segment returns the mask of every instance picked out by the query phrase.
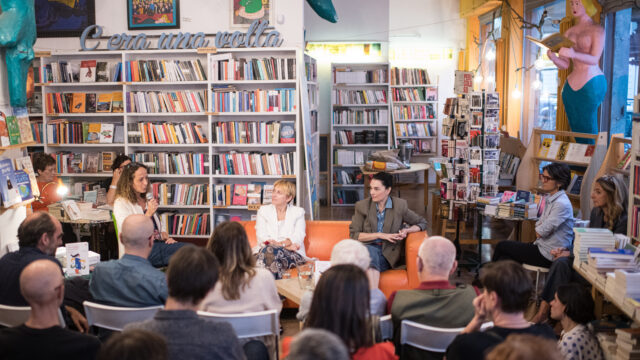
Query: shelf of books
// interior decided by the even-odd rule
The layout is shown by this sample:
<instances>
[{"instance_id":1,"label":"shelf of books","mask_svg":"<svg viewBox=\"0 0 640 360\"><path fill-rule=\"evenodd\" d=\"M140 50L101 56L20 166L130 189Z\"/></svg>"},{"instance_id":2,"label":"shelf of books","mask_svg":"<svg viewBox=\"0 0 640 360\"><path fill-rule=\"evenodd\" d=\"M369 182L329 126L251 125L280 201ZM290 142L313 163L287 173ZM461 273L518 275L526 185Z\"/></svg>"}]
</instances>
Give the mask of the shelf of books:
<instances>
[{"instance_id":1,"label":"shelf of books","mask_svg":"<svg viewBox=\"0 0 640 360\"><path fill-rule=\"evenodd\" d=\"M124 153L150 167L149 176L156 197L160 198L160 213L166 232L175 237L207 237L217 222L234 219L249 220L260 205L269 202L273 182L283 177L299 184L300 165L298 156L299 120L298 108L299 80L296 64L300 51L292 48L261 48L257 49L225 49L213 54L194 50L94 52L53 53L38 58L36 82L41 90L40 109L36 104L29 108L33 118L41 114L41 122L32 119L31 128L39 128L45 152L54 154L58 162L58 172L65 182L81 182L94 183L112 176L110 165L117 154ZM296 200L299 205L301 188L297 186Z\"/></svg>"},{"instance_id":2,"label":"shelf of books","mask_svg":"<svg viewBox=\"0 0 640 360\"><path fill-rule=\"evenodd\" d=\"M432 83L426 69L406 68L399 68L393 67L390 72L391 109L393 137L393 144L397 147L404 141L410 142L413 146L413 156L436 156L438 152L438 84Z\"/></svg>"},{"instance_id":3,"label":"shelf of books","mask_svg":"<svg viewBox=\"0 0 640 360\"><path fill-rule=\"evenodd\" d=\"M640 115L632 117L632 143L631 150L629 191L628 212L628 235L633 241L635 245L640 245L640 228L639 224L640 220ZM636 96L634 109L636 112L640 112L640 96Z\"/></svg>"},{"instance_id":4,"label":"shelf of books","mask_svg":"<svg viewBox=\"0 0 640 360\"><path fill-rule=\"evenodd\" d=\"M364 198L364 179L359 167L363 165L371 152L389 149L389 104L389 67L387 63L347 64L332 63L331 119L330 170L332 179L330 190L332 206L352 206L358 201ZM343 185L358 185L347 187Z\"/></svg>"},{"instance_id":5,"label":"shelf of books","mask_svg":"<svg viewBox=\"0 0 640 360\"><path fill-rule=\"evenodd\" d=\"M302 130L304 137L301 143L300 154L304 154L302 157L302 167L305 173L303 177L303 197L302 201L309 220L318 219L320 203L318 195L318 191L320 159L320 141L318 129L318 116L319 90L317 76L317 61L312 57L307 54L303 54L302 66L300 71L305 75L299 78L307 85L300 88L306 88L306 94L301 94L300 98L301 100L300 109Z\"/></svg>"},{"instance_id":6,"label":"shelf of books","mask_svg":"<svg viewBox=\"0 0 640 360\"><path fill-rule=\"evenodd\" d=\"M613 134L610 140L609 148L608 148L607 153L595 178L598 178L604 175L611 174L621 174L627 183L630 173L630 168L632 149L631 145L632 143L632 138L624 138L622 134Z\"/></svg>"}]
</instances>

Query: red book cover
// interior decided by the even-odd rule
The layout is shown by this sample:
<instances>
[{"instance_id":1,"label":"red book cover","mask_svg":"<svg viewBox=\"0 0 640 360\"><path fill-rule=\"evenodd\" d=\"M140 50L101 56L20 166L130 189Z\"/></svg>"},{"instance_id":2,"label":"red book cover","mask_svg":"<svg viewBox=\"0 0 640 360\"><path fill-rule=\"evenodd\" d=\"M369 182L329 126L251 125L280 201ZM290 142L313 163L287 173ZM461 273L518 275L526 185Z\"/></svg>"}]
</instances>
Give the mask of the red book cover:
<instances>
[{"instance_id":1,"label":"red book cover","mask_svg":"<svg viewBox=\"0 0 640 360\"><path fill-rule=\"evenodd\" d=\"M235 184L234 188L233 199L232 205L246 205L247 201L247 193L248 185L246 184Z\"/></svg>"}]
</instances>

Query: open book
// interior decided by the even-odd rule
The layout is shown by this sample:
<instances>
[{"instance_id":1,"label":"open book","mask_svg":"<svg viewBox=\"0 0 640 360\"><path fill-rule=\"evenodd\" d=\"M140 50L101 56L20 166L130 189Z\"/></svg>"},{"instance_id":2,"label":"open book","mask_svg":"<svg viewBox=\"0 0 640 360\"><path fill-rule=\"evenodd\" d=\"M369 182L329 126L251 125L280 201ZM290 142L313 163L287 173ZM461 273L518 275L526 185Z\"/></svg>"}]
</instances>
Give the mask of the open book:
<instances>
[{"instance_id":1,"label":"open book","mask_svg":"<svg viewBox=\"0 0 640 360\"><path fill-rule=\"evenodd\" d=\"M558 52L560 48L564 47L569 48L573 47L575 45L574 42L563 35L559 33L555 33L544 38L540 40L535 38L531 36L525 36L528 40L541 47L546 48L554 52Z\"/></svg>"}]
</instances>

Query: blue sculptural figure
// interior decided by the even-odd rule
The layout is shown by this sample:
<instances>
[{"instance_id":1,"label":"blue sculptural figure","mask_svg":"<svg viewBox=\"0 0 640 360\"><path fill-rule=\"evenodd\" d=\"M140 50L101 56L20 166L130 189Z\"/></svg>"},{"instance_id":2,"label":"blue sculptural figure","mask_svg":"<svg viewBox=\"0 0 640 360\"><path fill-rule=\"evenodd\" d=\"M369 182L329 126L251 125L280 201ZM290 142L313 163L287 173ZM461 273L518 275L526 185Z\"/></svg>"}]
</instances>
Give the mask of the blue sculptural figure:
<instances>
[{"instance_id":1,"label":"blue sculptural figure","mask_svg":"<svg viewBox=\"0 0 640 360\"><path fill-rule=\"evenodd\" d=\"M0 0L0 5L2 9L0 16L0 45L6 49L5 60L7 67L8 83L9 87L10 103L13 107L26 107L26 82L29 68L34 57L33 46L36 40L36 28L34 6L34 0Z\"/></svg>"}]
</instances>

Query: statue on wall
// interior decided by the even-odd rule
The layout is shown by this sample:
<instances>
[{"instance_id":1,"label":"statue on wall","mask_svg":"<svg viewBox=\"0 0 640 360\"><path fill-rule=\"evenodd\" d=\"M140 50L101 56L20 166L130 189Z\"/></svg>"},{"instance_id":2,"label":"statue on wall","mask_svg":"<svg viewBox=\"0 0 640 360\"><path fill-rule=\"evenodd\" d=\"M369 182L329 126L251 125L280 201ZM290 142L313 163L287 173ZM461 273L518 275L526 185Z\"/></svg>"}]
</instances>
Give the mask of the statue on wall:
<instances>
[{"instance_id":1,"label":"statue on wall","mask_svg":"<svg viewBox=\"0 0 640 360\"><path fill-rule=\"evenodd\" d=\"M316 13L317 14L324 19L332 23L336 23L338 21L338 17L335 9L332 3L332 0L307 0L307 2Z\"/></svg>"},{"instance_id":2,"label":"statue on wall","mask_svg":"<svg viewBox=\"0 0 640 360\"><path fill-rule=\"evenodd\" d=\"M0 0L0 5L2 9L0 16L0 46L5 47L5 60L7 67L8 83L11 107L26 107L26 82L29 68L34 57L33 46L36 40L36 29L34 5L34 0Z\"/></svg>"},{"instance_id":3,"label":"statue on wall","mask_svg":"<svg viewBox=\"0 0 640 360\"><path fill-rule=\"evenodd\" d=\"M572 62L573 67L562 89L562 100L564 105L571 131L576 132L594 134L598 133L597 120L597 110L605 95L607 87L607 82L599 65L599 61L604 49L605 35L603 27L593 21L591 17L598 11L592 0L569 0L571 7L571 14L576 20L575 25L566 31L564 35L575 43L572 48L561 48L557 55L551 51L547 52L548 57L558 68L563 70L568 69ZM594 143L593 139L576 139L577 142L588 143Z\"/></svg>"}]
</instances>

